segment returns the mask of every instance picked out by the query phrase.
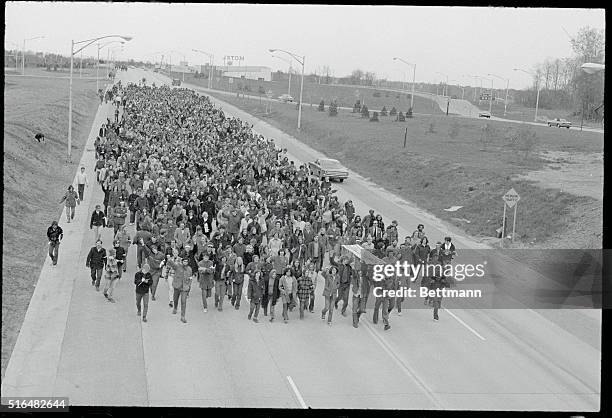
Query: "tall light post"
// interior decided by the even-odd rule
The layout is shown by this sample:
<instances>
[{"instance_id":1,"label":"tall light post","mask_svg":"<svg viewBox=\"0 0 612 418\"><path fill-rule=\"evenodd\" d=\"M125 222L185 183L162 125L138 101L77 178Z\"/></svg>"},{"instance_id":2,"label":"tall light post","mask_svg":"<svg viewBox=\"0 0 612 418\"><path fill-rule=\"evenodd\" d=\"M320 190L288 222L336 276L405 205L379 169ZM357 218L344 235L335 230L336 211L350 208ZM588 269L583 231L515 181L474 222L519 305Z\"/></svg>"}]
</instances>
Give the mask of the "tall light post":
<instances>
[{"instance_id":1,"label":"tall light post","mask_svg":"<svg viewBox=\"0 0 612 418\"><path fill-rule=\"evenodd\" d=\"M446 83L444 87L443 95L446 96L448 92L447 88L448 84L449 76L445 74L440 72L435 72L438 74L442 75L446 77Z\"/></svg>"},{"instance_id":2,"label":"tall light post","mask_svg":"<svg viewBox=\"0 0 612 418\"><path fill-rule=\"evenodd\" d=\"M69 106L68 137L68 141L67 160L70 164L71 160L71 154L72 132L72 95L73 73L73 67L74 55L94 43L102 39L116 37L124 39L125 41L129 41L133 38L129 36L117 35L109 35L76 42L71 40L70 70L69 85ZM74 49L75 45L79 45L80 44L86 44L79 48L76 52Z\"/></svg>"},{"instance_id":3,"label":"tall light post","mask_svg":"<svg viewBox=\"0 0 612 418\"><path fill-rule=\"evenodd\" d=\"M208 88L212 90L212 70L214 58L214 55L201 50L195 49L191 49L195 52L197 52L205 55L209 57L210 62L209 63L209 71Z\"/></svg>"},{"instance_id":4,"label":"tall light post","mask_svg":"<svg viewBox=\"0 0 612 418\"><path fill-rule=\"evenodd\" d=\"M25 75L25 55L26 41L45 38L44 37L46 36L35 36L37 37L28 38L23 40L22 59L22 75Z\"/></svg>"},{"instance_id":5,"label":"tall light post","mask_svg":"<svg viewBox=\"0 0 612 418\"><path fill-rule=\"evenodd\" d=\"M509 83L509 79L504 78L494 74L490 74L490 73L487 75L491 76L499 78L499 79L507 81L506 82L506 93L504 103L504 118L506 115L507 107L508 95Z\"/></svg>"},{"instance_id":6,"label":"tall light post","mask_svg":"<svg viewBox=\"0 0 612 418\"><path fill-rule=\"evenodd\" d=\"M126 42L122 41L115 40L106 43L102 45L98 42L97 47L97 53L96 74L96 92L100 91L99 90L99 68L100 54L100 50L109 45L115 43L119 43L123 44Z\"/></svg>"},{"instance_id":7,"label":"tall light post","mask_svg":"<svg viewBox=\"0 0 612 418\"><path fill-rule=\"evenodd\" d=\"M479 101L480 103L480 95L481 97L483 87L482 82L482 77L477 75L467 75L465 76L470 77L480 81L480 89L478 93ZM476 101L476 88L475 86L474 97L474 101Z\"/></svg>"},{"instance_id":8,"label":"tall light post","mask_svg":"<svg viewBox=\"0 0 612 418\"><path fill-rule=\"evenodd\" d=\"M299 104L298 111L298 115L297 130L299 131L301 127L302 104L303 94L304 75L305 67L305 55L301 57L293 53L280 49L269 49L269 52L273 53L277 51L283 52L289 55L299 63L302 65L301 83Z\"/></svg>"},{"instance_id":9,"label":"tall light post","mask_svg":"<svg viewBox=\"0 0 612 418\"><path fill-rule=\"evenodd\" d=\"M405 60L399 57L394 57L393 60L402 62L405 64L413 67L413 75L412 86L411 99L411 103L410 107L414 110L414 102L415 86L416 68L416 64L408 62Z\"/></svg>"},{"instance_id":10,"label":"tall light post","mask_svg":"<svg viewBox=\"0 0 612 418\"><path fill-rule=\"evenodd\" d=\"M522 69L518 68L514 68L513 71L520 71L532 76L532 77L536 78L536 90L537 88L536 102L534 120L535 123L536 121L537 123L540 92L540 80L539 76L535 76L537 75L532 72Z\"/></svg>"},{"instance_id":11,"label":"tall light post","mask_svg":"<svg viewBox=\"0 0 612 418\"><path fill-rule=\"evenodd\" d=\"M288 88L288 95L291 96L291 86L292 66L292 61L283 58L275 55L272 55L273 57L281 60L289 64L288 75L289 73Z\"/></svg>"}]
</instances>

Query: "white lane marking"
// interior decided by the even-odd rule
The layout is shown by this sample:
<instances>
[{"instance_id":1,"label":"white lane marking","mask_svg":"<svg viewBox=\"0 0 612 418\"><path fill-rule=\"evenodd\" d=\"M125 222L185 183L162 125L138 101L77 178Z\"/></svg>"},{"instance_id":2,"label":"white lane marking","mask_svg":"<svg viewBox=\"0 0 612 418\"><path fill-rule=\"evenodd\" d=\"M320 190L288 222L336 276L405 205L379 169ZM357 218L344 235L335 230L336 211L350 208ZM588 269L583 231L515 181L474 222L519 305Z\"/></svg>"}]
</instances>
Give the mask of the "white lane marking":
<instances>
[{"instance_id":1,"label":"white lane marking","mask_svg":"<svg viewBox=\"0 0 612 418\"><path fill-rule=\"evenodd\" d=\"M308 408L303 398L300 393L291 376L286 376L287 379L300 404L300 406L304 409L308 409Z\"/></svg>"},{"instance_id":2,"label":"white lane marking","mask_svg":"<svg viewBox=\"0 0 612 418\"><path fill-rule=\"evenodd\" d=\"M447 312L461 324L469 330L475 335L479 338L484 341L486 341L486 339L482 336L480 334L458 317L449 310L447 309L445 309L443 310Z\"/></svg>"},{"instance_id":3,"label":"white lane marking","mask_svg":"<svg viewBox=\"0 0 612 418\"><path fill-rule=\"evenodd\" d=\"M370 322L364 321L362 323L367 331L374 339L393 360L399 367L402 370L417 384L436 408L443 409L442 403L424 381L420 379L417 375L393 350L383 338L375 332Z\"/></svg>"}]
</instances>

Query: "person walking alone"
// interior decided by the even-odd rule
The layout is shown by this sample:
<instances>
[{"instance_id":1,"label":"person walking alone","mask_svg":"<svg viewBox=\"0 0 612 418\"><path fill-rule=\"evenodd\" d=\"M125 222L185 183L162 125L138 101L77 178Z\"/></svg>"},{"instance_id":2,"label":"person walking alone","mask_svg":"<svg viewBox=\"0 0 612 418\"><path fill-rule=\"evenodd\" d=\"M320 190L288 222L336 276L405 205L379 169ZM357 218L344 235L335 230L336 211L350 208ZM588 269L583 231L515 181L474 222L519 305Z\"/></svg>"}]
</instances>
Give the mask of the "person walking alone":
<instances>
[{"instance_id":1,"label":"person walking alone","mask_svg":"<svg viewBox=\"0 0 612 418\"><path fill-rule=\"evenodd\" d=\"M106 221L105 217L104 212L101 211L101 205L97 204L94 211L91 216L90 225L90 229L94 229L94 241L100 240L100 227L105 228L106 226Z\"/></svg>"},{"instance_id":2,"label":"person walking alone","mask_svg":"<svg viewBox=\"0 0 612 418\"><path fill-rule=\"evenodd\" d=\"M116 303L112 296L115 284L119 276L119 268L118 263L116 257L116 250L112 247L108 252L106 266L106 272L105 277L106 279L104 288L103 293L109 302Z\"/></svg>"},{"instance_id":3,"label":"person walking alone","mask_svg":"<svg viewBox=\"0 0 612 418\"><path fill-rule=\"evenodd\" d=\"M70 223L72 219L74 219L76 205L79 204L80 206L80 200L78 194L74 190L73 186L70 184L66 193L62 198L59 203L65 202L67 222Z\"/></svg>"},{"instance_id":4,"label":"person walking alone","mask_svg":"<svg viewBox=\"0 0 612 418\"><path fill-rule=\"evenodd\" d=\"M87 177L85 171L86 170L84 166L82 166L76 176L76 180L77 184L79 198L82 202L84 198L84 193L85 187L89 187L89 185Z\"/></svg>"},{"instance_id":5,"label":"person walking alone","mask_svg":"<svg viewBox=\"0 0 612 418\"><path fill-rule=\"evenodd\" d=\"M54 220L51 225L47 230L47 235L49 242L49 255L52 260L52 264L53 266L57 265L59 250L60 241L63 239L63 231L61 227L59 227L58 222Z\"/></svg>"},{"instance_id":6,"label":"person walking alone","mask_svg":"<svg viewBox=\"0 0 612 418\"><path fill-rule=\"evenodd\" d=\"M167 265L174 269L173 287L174 291L173 298L173 309L172 313L176 314L180 297L181 307L181 321L186 324L187 321L185 316L186 312L187 295L190 290L194 275L189 263L189 258L185 256L182 258L181 263L175 262L167 254Z\"/></svg>"},{"instance_id":7,"label":"person walking alone","mask_svg":"<svg viewBox=\"0 0 612 418\"><path fill-rule=\"evenodd\" d=\"M338 268L335 266L331 266L328 271L324 273L325 283L322 296L324 297L325 305L322 311L321 319L325 320L326 313L328 313L327 323L331 326L332 322L333 310L334 299L340 284L338 273Z\"/></svg>"}]
</instances>

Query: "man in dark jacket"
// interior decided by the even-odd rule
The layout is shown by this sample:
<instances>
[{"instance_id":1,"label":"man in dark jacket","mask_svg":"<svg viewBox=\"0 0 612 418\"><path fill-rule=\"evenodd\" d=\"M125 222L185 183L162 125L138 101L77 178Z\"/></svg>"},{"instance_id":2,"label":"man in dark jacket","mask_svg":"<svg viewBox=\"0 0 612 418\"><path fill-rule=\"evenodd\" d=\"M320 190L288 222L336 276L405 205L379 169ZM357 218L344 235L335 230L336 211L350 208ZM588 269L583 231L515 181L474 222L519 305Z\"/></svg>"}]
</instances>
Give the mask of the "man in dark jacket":
<instances>
[{"instance_id":1,"label":"man in dark jacket","mask_svg":"<svg viewBox=\"0 0 612 418\"><path fill-rule=\"evenodd\" d=\"M147 322L146 316L148 309L148 294L150 286L152 282L151 275L149 271L149 265L145 264L137 273L136 271L134 282L136 286L135 293L136 291L136 299L137 315L140 316L141 314L141 301L145 302L144 303L144 310L142 316L142 321Z\"/></svg>"},{"instance_id":2,"label":"man in dark jacket","mask_svg":"<svg viewBox=\"0 0 612 418\"><path fill-rule=\"evenodd\" d=\"M125 249L121 246L119 240L115 240L114 239L113 244L116 254L115 258L116 258L118 266L118 279L122 278L123 267L126 261L126 253Z\"/></svg>"},{"instance_id":3,"label":"man in dark jacket","mask_svg":"<svg viewBox=\"0 0 612 418\"><path fill-rule=\"evenodd\" d=\"M62 238L63 240L63 230L59 226L57 221L53 221L51 226L47 230L47 235L49 242L49 255L52 260L52 264L54 267L57 263L59 251L59 245Z\"/></svg>"},{"instance_id":4,"label":"man in dark jacket","mask_svg":"<svg viewBox=\"0 0 612 418\"><path fill-rule=\"evenodd\" d=\"M92 286L95 285L96 291L99 291L100 280L101 280L103 269L106 264L106 250L102 246L102 241L98 239L95 246L91 248L87 256L86 263L86 267L91 269Z\"/></svg>"},{"instance_id":5,"label":"man in dark jacket","mask_svg":"<svg viewBox=\"0 0 612 418\"><path fill-rule=\"evenodd\" d=\"M101 205L97 204L94 211L91 216L90 225L90 229L94 229L94 240L97 241L100 237L100 227L105 228L106 224L105 216L103 211L101 211Z\"/></svg>"},{"instance_id":6,"label":"man in dark jacket","mask_svg":"<svg viewBox=\"0 0 612 418\"><path fill-rule=\"evenodd\" d=\"M254 274L249 274L250 277L247 290L247 298L250 302L250 308L248 316L249 321L252 317L254 322L259 322L258 317L261 301L262 296L265 289L265 285L263 277L261 271L257 270Z\"/></svg>"},{"instance_id":7,"label":"man in dark jacket","mask_svg":"<svg viewBox=\"0 0 612 418\"><path fill-rule=\"evenodd\" d=\"M335 299L335 309L338 309L338 302L342 300L343 302L341 313L344 316L346 316L346 310L348 306L349 291L349 287L353 279L354 271L352 267L349 263L350 261L347 256L342 256L341 263L338 267L338 274L340 281L340 285L338 289L338 293ZM333 264L333 258L332 261Z\"/></svg>"}]
</instances>

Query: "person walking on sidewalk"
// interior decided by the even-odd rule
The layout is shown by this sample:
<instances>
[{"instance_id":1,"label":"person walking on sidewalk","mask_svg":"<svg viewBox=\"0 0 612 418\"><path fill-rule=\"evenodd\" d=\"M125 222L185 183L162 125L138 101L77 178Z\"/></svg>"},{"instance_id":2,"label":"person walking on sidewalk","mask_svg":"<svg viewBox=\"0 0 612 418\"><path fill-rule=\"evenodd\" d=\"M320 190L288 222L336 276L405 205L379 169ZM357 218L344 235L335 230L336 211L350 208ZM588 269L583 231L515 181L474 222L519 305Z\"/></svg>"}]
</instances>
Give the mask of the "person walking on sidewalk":
<instances>
[{"instance_id":1,"label":"person walking on sidewalk","mask_svg":"<svg viewBox=\"0 0 612 418\"><path fill-rule=\"evenodd\" d=\"M102 275L103 268L106 264L106 250L102 246L102 241L98 239L95 246L91 248L87 256L86 263L86 267L90 268L91 272L92 286L95 285L96 291L99 291L100 282Z\"/></svg>"},{"instance_id":2,"label":"person walking on sidewalk","mask_svg":"<svg viewBox=\"0 0 612 418\"><path fill-rule=\"evenodd\" d=\"M59 250L59 246L60 242L63 238L63 231L61 227L59 227L58 222L54 220L51 225L47 230L47 235L49 242L49 255L52 260L52 264L53 266L57 265Z\"/></svg>"},{"instance_id":3,"label":"person walking on sidewalk","mask_svg":"<svg viewBox=\"0 0 612 418\"><path fill-rule=\"evenodd\" d=\"M119 229L126 223L126 219L128 215L128 210L123 199L119 202L119 206L115 207L113 213L113 220L114 234L116 234Z\"/></svg>"},{"instance_id":4,"label":"person walking on sidewalk","mask_svg":"<svg viewBox=\"0 0 612 418\"><path fill-rule=\"evenodd\" d=\"M127 272L127 257L130 245L131 245L131 238L128 232L127 233L127 228L125 223L115 235L114 240L119 242L119 244L124 251L123 252L124 254L123 272Z\"/></svg>"},{"instance_id":5,"label":"person walking on sidewalk","mask_svg":"<svg viewBox=\"0 0 612 418\"><path fill-rule=\"evenodd\" d=\"M74 190L73 186L70 184L66 193L62 198L59 203L65 202L67 222L70 223L73 218L74 220L75 210L77 203L80 205L80 200L78 194Z\"/></svg>"},{"instance_id":6,"label":"person walking on sidewalk","mask_svg":"<svg viewBox=\"0 0 612 418\"><path fill-rule=\"evenodd\" d=\"M110 248L108 252L106 265L105 284L104 288L103 293L109 302L116 303L112 296L113 290L116 282L119 276L119 268L118 263L116 257L116 252L114 248Z\"/></svg>"},{"instance_id":7,"label":"person walking on sidewalk","mask_svg":"<svg viewBox=\"0 0 612 418\"><path fill-rule=\"evenodd\" d=\"M82 166L76 176L76 180L77 184L79 198L82 202L84 198L84 193L85 187L89 187L89 185L87 177L85 171L86 170L84 166Z\"/></svg>"},{"instance_id":8,"label":"person walking on sidewalk","mask_svg":"<svg viewBox=\"0 0 612 418\"><path fill-rule=\"evenodd\" d=\"M183 257L181 263L174 262L167 254L167 264L174 269L173 290L174 288L173 301L173 314L177 314L177 308L180 296L181 308L181 320L183 323L187 323L185 316L186 311L187 295L191 287L191 284L194 277L191 267L189 267L189 261L188 257Z\"/></svg>"},{"instance_id":9,"label":"person walking on sidewalk","mask_svg":"<svg viewBox=\"0 0 612 418\"><path fill-rule=\"evenodd\" d=\"M149 288L152 282L151 275L149 271L150 268L148 264L145 264L140 270L136 272L134 282L136 286L135 292L136 298L137 315L141 317L141 301L144 305L144 309L142 315L142 321L147 323L147 318L149 295Z\"/></svg>"},{"instance_id":10,"label":"person walking on sidewalk","mask_svg":"<svg viewBox=\"0 0 612 418\"><path fill-rule=\"evenodd\" d=\"M249 321L252 318L255 323L258 323L258 316L260 308L264 285L264 280L260 270L256 270L250 277L247 290L247 298L250 302L250 308L248 316Z\"/></svg>"},{"instance_id":11,"label":"person walking on sidewalk","mask_svg":"<svg viewBox=\"0 0 612 418\"><path fill-rule=\"evenodd\" d=\"M121 279L124 267L124 265L126 261L126 250L120 245L120 241L115 239L113 242L113 249L115 250L118 270L118 275L117 279Z\"/></svg>"},{"instance_id":12,"label":"person walking on sidewalk","mask_svg":"<svg viewBox=\"0 0 612 418\"><path fill-rule=\"evenodd\" d=\"M223 311L223 303L224 297L226 293L226 288L228 283L231 276L231 266L227 262L227 256L223 255L219 263L215 267L214 277L215 299L215 306L219 311Z\"/></svg>"},{"instance_id":13,"label":"person walking on sidewalk","mask_svg":"<svg viewBox=\"0 0 612 418\"><path fill-rule=\"evenodd\" d=\"M152 301L156 301L155 295L165 258L165 254L161 252L156 244L147 245L142 237L140 240L140 244L144 252L144 256L149 264L152 278L152 281L150 289L151 291L151 297Z\"/></svg>"},{"instance_id":14,"label":"person walking on sidewalk","mask_svg":"<svg viewBox=\"0 0 612 418\"><path fill-rule=\"evenodd\" d=\"M234 268L232 274L232 292L231 303L237 311L239 309L242 296L242 292L245 276L247 276L244 263L242 257L237 257L235 261Z\"/></svg>"},{"instance_id":15,"label":"person walking on sidewalk","mask_svg":"<svg viewBox=\"0 0 612 418\"><path fill-rule=\"evenodd\" d=\"M97 204L94 211L91 216L90 225L90 229L94 229L94 242L101 238L100 237L101 232L100 231L100 227L106 227L106 221L104 213L101 209L101 205Z\"/></svg>"}]
</instances>

